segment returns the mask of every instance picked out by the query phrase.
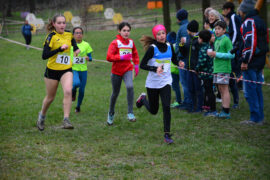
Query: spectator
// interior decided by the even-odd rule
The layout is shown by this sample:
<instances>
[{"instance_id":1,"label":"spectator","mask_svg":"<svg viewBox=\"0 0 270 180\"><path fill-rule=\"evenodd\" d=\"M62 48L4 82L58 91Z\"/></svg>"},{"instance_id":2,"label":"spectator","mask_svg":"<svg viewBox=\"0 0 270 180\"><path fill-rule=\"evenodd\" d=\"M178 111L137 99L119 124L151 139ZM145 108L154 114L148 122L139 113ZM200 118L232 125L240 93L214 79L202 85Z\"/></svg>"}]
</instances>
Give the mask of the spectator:
<instances>
[{"instance_id":1,"label":"spectator","mask_svg":"<svg viewBox=\"0 0 270 180\"><path fill-rule=\"evenodd\" d=\"M240 5L239 9L239 13L243 21L240 31L242 36L243 42L243 48L241 60L242 60L241 69L243 72L243 76L245 80L249 80L259 82L263 82L264 80L262 75L262 71L265 65L266 53L268 52L267 35L267 29L265 24L262 19L258 15L258 11L254 9L255 2L252 0L244 0ZM252 83L244 81L244 95L249 105L250 113L250 119L245 121L240 122L243 124L250 124L252 125L257 124L261 125L264 121L263 102L262 85L260 84Z\"/></svg>"}]
</instances>

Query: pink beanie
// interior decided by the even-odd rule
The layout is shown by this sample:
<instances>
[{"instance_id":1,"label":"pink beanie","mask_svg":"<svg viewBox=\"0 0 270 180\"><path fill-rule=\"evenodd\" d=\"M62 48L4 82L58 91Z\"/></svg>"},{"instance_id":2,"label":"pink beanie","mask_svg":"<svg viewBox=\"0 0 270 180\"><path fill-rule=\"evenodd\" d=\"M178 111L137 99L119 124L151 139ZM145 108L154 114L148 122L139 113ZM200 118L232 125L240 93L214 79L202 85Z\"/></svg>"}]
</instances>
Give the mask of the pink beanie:
<instances>
[{"instance_id":1,"label":"pink beanie","mask_svg":"<svg viewBox=\"0 0 270 180\"><path fill-rule=\"evenodd\" d=\"M160 24L159 24L155 26L154 26L152 30L153 35L156 40L156 34L161 30L165 31L166 34L166 30L164 26Z\"/></svg>"}]
</instances>

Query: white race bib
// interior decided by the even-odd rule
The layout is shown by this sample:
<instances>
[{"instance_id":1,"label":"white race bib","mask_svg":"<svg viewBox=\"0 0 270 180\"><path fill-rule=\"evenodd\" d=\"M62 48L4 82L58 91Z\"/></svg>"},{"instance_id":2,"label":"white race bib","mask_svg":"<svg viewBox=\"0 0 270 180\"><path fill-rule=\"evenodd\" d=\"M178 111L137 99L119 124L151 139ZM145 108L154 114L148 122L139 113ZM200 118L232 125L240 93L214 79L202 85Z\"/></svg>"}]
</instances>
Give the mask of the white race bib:
<instances>
[{"instance_id":1,"label":"white race bib","mask_svg":"<svg viewBox=\"0 0 270 180\"><path fill-rule=\"evenodd\" d=\"M73 64L85 64L85 57L74 57L73 60Z\"/></svg>"},{"instance_id":2,"label":"white race bib","mask_svg":"<svg viewBox=\"0 0 270 180\"><path fill-rule=\"evenodd\" d=\"M169 68L170 68L170 64L168 63L164 63L163 66L163 72L168 72Z\"/></svg>"},{"instance_id":3,"label":"white race bib","mask_svg":"<svg viewBox=\"0 0 270 180\"><path fill-rule=\"evenodd\" d=\"M132 49L119 49L120 56L123 55L128 54L132 54Z\"/></svg>"},{"instance_id":4,"label":"white race bib","mask_svg":"<svg viewBox=\"0 0 270 180\"><path fill-rule=\"evenodd\" d=\"M70 56L64 54L61 54L57 55L56 63L60 64L69 65L70 63Z\"/></svg>"}]
</instances>

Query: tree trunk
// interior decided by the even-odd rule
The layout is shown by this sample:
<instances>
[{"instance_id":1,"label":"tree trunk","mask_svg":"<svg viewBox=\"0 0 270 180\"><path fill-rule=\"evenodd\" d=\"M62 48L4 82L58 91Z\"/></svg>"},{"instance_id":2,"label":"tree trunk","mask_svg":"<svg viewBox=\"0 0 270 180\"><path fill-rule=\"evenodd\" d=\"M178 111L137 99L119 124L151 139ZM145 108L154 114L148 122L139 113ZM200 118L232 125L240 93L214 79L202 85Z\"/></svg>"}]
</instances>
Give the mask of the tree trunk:
<instances>
[{"instance_id":1,"label":"tree trunk","mask_svg":"<svg viewBox=\"0 0 270 180\"><path fill-rule=\"evenodd\" d=\"M175 0L176 12L181 9L181 0Z\"/></svg>"},{"instance_id":2,"label":"tree trunk","mask_svg":"<svg viewBox=\"0 0 270 180\"><path fill-rule=\"evenodd\" d=\"M256 4L255 8L259 10L260 12L259 14L262 19L263 19L266 24L266 27L268 27L267 24L268 26L267 11L267 0L258 0Z\"/></svg>"},{"instance_id":3,"label":"tree trunk","mask_svg":"<svg viewBox=\"0 0 270 180\"><path fill-rule=\"evenodd\" d=\"M205 20L204 12L206 8L210 7L211 3L210 0L202 0L202 9L203 23Z\"/></svg>"},{"instance_id":4,"label":"tree trunk","mask_svg":"<svg viewBox=\"0 0 270 180\"><path fill-rule=\"evenodd\" d=\"M36 0L28 0L30 11L31 13L35 13L36 8L35 1Z\"/></svg>"},{"instance_id":5,"label":"tree trunk","mask_svg":"<svg viewBox=\"0 0 270 180\"><path fill-rule=\"evenodd\" d=\"M169 0L163 0L163 14L164 24L167 31L167 33L171 31L171 26L170 28L171 24L170 16L169 5Z\"/></svg>"},{"instance_id":6,"label":"tree trunk","mask_svg":"<svg viewBox=\"0 0 270 180\"><path fill-rule=\"evenodd\" d=\"M6 16L8 17L12 17L12 0L9 0L8 3L7 11L6 12Z\"/></svg>"}]
</instances>

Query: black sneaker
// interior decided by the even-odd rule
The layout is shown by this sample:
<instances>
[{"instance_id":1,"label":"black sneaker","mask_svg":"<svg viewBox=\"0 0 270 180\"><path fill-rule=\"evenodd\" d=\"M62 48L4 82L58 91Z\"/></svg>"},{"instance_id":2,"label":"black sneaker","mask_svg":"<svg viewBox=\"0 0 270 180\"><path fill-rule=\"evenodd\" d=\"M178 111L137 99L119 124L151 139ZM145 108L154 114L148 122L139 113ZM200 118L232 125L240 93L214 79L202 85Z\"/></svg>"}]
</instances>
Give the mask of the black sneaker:
<instances>
[{"instance_id":1,"label":"black sneaker","mask_svg":"<svg viewBox=\"0 0 270 180\"><path fill-rule=\"evenodd\" d=\"M164 138L164 142L168 144L172 144L174 142L171 138L172 135L168 133L165 133Z\"/></svg>"},{"instance_id":2,"label":"black sneaker","mask_svg":"<svg viewBox=\"0 0 270 180\"><path fill-rule=\"evenodd\" d=\"M136 102L136 104L137 108L141 108L143 105L143 101L146 97L146 94L145 93L141 93L141 94L138 98Z\"/></svg>"},{"instance_id":3,"label":"black sneaker","mask_svg":"<svg viewBox=\"0 0 270 180\"><path fill-rule=\"evenodd\" d=\"M76 101L76 90L74 91L72 91L72 101Z\"/></svg>"},{"instance_id":4,"label":"black sneaker","mask_svg":"<svg viewBox=\"0 0 270 180\"><path fill-rule=\"evenodd\" d=\"M76 107L75 109L75 113L79 113L80 111L80 107Z\"/></svg>"}]
</instances>

